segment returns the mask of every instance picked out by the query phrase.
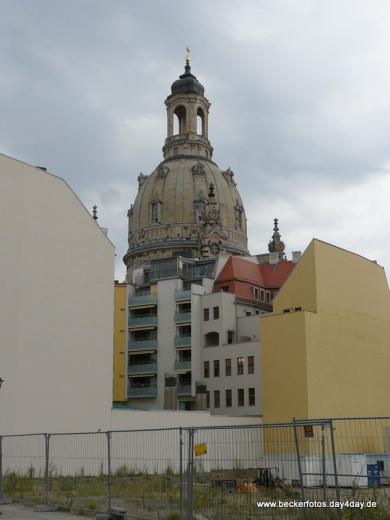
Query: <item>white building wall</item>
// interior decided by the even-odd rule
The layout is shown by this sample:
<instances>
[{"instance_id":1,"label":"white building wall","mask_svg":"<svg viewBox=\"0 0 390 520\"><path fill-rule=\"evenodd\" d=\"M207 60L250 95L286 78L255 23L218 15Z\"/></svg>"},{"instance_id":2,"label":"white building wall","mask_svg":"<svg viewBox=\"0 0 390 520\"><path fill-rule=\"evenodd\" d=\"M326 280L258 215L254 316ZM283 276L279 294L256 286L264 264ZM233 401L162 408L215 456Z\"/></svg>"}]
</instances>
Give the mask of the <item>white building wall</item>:
<instances>
[{"instance_id":1,"label":"white building wall","mask_svg":"<svg viewBox=\"0 0 390 520\"><path fill-rule=\"evenodd\" d=\"M237 320L237 341L243 341L239 338L249 337L251 341L259 340L259 333L260 321L259 316L256 315L252 316L239 317Z\"/></svg>"},{"instance_id":2,"label":"white building wall","mask_svg":"<svg viewBox=\"0 0 390 520\"><path fill-rule=\"evenodd\" d=\"M252 341L250 342L230 344L217 347L208 347L203 349L203 361L209 361L210 367L210 378L202 378L210 394L210 411L214 414L241 416L257 416L261 415L261 389L260 382L261 375L260 358L260 345L259 341ZM225 389L232 389L232 407L225 407ZM237 357L244 357L244 372L241 376L237 374ZM248 388L255 388L255 405L249 406L248 397ZM244 400L245 406L238 406L237 389L244 389ZM254 374L248 374L248 356L254 356ZM230 376L225 376L225 359L231 359L232 367ZM220 408L214 408L214 390L220 391ZM213 368L214 360L219 360L220 373L219 377L214 377L214 373Z\"/></svg>"},{"instance_id":3,"label":"white building wall","mask_svg":"<svg viewBox=\"0 0 390 520\"><path fill-rule=\"evenodd\" d=\"M236 331L236 311L234 303L235 299L235 295L224 292L219 292L211 294L202 297L202 307L200 319L201 339L202 346L205 346L205 335L210 332L218 332L220 344L227 343L227 331L230 330ZM214 319L213 311L214 307L219 307L219 319ZM204 317L203 310L209 308L209 320L204 322Z\"/></svg>"},{"instance_id":4,"label":"white building wall","mask_svg":"<svg viewBox=\"0 0 390 520\"><path fill-rule=\"evenodd\" d=\"M3 155L0 155L0 365L0 375L5 381L0 390L0 433L54 431L96 430L109 427L112 396L113 288L114 260L114 248L71 189L63 180L42 170Z\"/></svg>"}]
</instances>

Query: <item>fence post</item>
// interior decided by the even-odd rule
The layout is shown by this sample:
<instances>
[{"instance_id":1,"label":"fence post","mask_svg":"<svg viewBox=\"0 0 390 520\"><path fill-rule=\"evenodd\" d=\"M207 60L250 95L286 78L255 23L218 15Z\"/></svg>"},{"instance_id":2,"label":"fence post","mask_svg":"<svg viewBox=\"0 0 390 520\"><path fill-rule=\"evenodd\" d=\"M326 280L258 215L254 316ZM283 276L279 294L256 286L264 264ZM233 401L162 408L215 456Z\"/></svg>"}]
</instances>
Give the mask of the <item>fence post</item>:
<instances>
[{"instance_id":1,"label":"fence post","mask_svg":"<svg viewBox=\"0 0 390 520\"><path fill-rule=\"evenodd\" d=\"M183 520L183 430L181 426L179 429L179 444L180 470L180 502L180 520Z\"/></svg>"},{"instance_id":2,"label":"fence post","mask_svg":"<svg viewBox=\"0 0 390 520\"><path fill-rule=\"evenodd\" d=\"M3 477L2 458L2 436L0 436L0 504L3 500Z\"/></svg>"},{"instance_id":3,"label":"fence post","mask_svg":"<svg viewBox=\"0 0 390 520\"><path fill-rule=\"evenodd\" d=\"M299 475L301 492L301 497L304 502L304 490L303 479L301 463L299 445L297 430L295 417L294 416L293 421L294 437L296 452Z\"/></svg>"},{"instance_id":4,"label":"fence post","mask_svg":"<svg viewBox=\"0 0 390 520\"><path fill-rule=\"evenodd\" d=\"M327 502L327 491L326 470L326 461L325 440L325 427L324 423L321 423L321 439L322 461L322 471L323 497L325 502Z\"/></svg>"},{"instance_id":5,"label":"fence post","mask_svg":"<svg viewBox=\"0 0 390 520\"><path fill-rule=\"evenodd\" d=\"M188 515L187 520L193 520L193 515L192 517L193 509L193 481L194 459L194 430L195 429L191 428L188 430L189 436L188 462Z\"/></svg>"},{"instance_id":6,"label":"fence post","mask_svg":"<svg viewBox=\"0 0 390 520\"><path fill-rule=\"evenodd\" d=\"M111 432L107 430L106 434L107 440L107 455L108 473L107 477L108 493L108 513L110 513L112 509L112 485L111 464Z\"/></svg>"},{"instance_id":7,"label":"fence post","mask_svg":"<svg viewBox=\"0 0 390 520\"><path fill-rule=\"evenodd\" d=\"M50 440L50 434L45 433L45 486L45 503L48 507L49 503L49 456L50 444L49 446Z\"/></svg>"},{"instance_id":8,"label":"fence post","mask_svg":"<svg viewBox=\"0 0 390 520\"><path fill-rule=\"evenodd\" d=\"M335 484L336 498L339 503L340 501L340 491L338 479L337 465L336 456L335 444L334 437L334 433L333 422L334 421L330 420L330 425L331 445L332 451L333 467Z\"/></svg>"}]
</instances>

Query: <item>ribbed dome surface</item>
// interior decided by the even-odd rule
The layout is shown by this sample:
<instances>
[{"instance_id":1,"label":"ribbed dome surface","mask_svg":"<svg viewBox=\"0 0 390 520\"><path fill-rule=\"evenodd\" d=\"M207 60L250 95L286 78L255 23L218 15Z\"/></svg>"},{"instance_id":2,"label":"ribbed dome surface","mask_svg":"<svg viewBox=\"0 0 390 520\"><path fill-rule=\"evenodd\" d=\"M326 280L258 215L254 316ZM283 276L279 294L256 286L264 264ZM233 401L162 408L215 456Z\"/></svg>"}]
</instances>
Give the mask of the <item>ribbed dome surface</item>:
<instances>
[{"instance_id":1,"label":"ribbed dome surface","mask_svg":"<svg viewBox=\"0 0 390 520\"><path fill-rule=\"evenodd\" d=\"M215 226L225 238L226 250L236 254L247 254L247 242L245 218L244 213L242 229L237 229L236 213L237 207L244 208L234 181L232 172L222 172L215 163L209 160L194 158L184 157L163 161L153 173L146 178L140 187L132 208L131 225L129 237L129 252L147 248L154 244L171 242L177 240L184 240L188 245L199 240L199 236L204 233L205 221L215 218ZM150 207L157 200L160 207L160 221L156 224L151 224ZM196 207L196 202L201 200L205 201L207 208L204 221L200 222ZM218 213L216 217L211 212L213 207ZM214 196L210 198L210 184L213 192Z\"/></svg>"}]
</instances>

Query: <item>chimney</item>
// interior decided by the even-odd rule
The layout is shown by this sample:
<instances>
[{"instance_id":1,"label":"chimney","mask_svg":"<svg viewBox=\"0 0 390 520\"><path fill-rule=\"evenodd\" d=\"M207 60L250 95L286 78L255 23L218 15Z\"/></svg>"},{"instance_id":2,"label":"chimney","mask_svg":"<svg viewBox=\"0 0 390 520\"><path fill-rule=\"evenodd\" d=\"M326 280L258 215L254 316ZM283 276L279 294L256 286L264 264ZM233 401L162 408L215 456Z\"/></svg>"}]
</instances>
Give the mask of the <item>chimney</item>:
<instances>
[{"instance_id":1,"label":"chimney","mask_svg":"<svg viewBox=\"0 0 390 520\"><path fill-rule=\"evenodd\" d=\"M299 251L293 251L292 254L292 261L293 263L297 263L301 257L301 252Z\"/></svg>"}]
</instances>

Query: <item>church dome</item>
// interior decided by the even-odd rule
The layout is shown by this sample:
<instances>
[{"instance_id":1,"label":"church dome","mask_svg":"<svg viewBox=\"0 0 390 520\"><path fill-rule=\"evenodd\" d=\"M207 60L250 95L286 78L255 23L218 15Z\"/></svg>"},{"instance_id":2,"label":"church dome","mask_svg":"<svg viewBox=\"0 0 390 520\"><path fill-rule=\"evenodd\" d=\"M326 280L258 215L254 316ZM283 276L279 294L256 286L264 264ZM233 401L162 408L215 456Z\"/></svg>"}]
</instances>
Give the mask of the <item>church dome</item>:
<instances>
[{"instance_id":1,"label":"church dome","mask_svg":"<svg viewBox=\"0 0 390 520\"><path fill-rule=\"evenodd\" d=\"M128 237L129 248L124 260L128 270L128 278L131 282L132 273L145 262L179 255L188 258L213 257L223 254L248 255L246 221L244 207L236 185L233 171L229 168L222 172L212 159L213 149L208 139L208 116L210 103L204 96L204 88L190 72L189 64L187 60L188 75L184 74L172 86L172 93L166 100L168 124L168 134L163 147L164 159L149 176L140 174L138 178L139 188L136 198L128 213L129 223Z\"/></svg>"}]
</instances>

